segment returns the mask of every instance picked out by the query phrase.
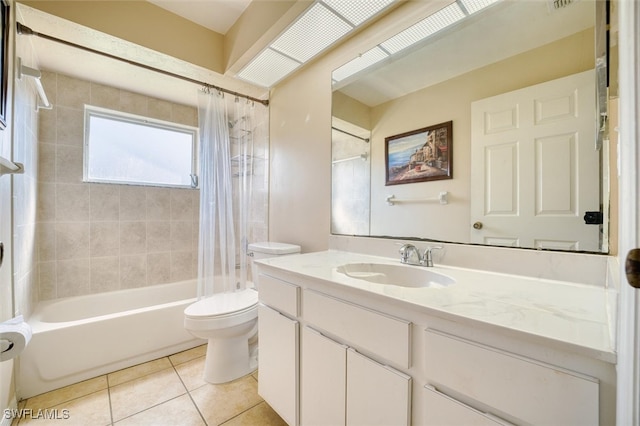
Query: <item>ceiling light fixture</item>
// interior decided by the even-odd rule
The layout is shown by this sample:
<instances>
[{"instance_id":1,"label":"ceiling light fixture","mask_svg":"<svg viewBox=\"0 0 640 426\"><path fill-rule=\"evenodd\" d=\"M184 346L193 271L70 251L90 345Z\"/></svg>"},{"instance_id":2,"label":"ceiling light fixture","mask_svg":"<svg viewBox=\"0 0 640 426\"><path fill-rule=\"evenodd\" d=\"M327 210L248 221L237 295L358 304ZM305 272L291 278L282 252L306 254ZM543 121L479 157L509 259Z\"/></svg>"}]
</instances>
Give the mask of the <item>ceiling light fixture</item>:
<instances>
[{"instance_id":1,"label":"ceiling light fixture","mask_svg":"<svg viewBox=\"0 0 640 426\"><path fill-rule=\"evenodd\" d=\"M302 65L329 47L357 27L370 19L397 0L372 0L365 2L354 2L350 0L316 0L309 8L265 49L261 52L238 73L237 77L252 83L265 87L271 87Z\"/></svg>"},{"instance_id":2,"label":"ceiling light fixture","mask_svg":"<svg viewBox=\"0 0 640 426\"><path fill-rule=\"evenodd\" d=\"M421 42L433 35L463 19L500 0L458 0L413 25L338 68L333 73L334 82L339 82L361 71L370 66Z\"/></svg>"}]
</instances>

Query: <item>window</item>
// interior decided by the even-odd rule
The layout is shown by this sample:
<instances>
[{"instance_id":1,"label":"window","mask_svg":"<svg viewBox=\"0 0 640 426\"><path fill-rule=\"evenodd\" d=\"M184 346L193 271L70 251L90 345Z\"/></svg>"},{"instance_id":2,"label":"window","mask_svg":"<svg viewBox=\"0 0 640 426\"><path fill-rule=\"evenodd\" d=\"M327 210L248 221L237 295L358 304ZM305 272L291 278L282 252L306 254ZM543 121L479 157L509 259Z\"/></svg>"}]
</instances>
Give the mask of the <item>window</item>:
<instances>
[{"instance_id":1,"label":"window","mask_svg":"<svg viewBox=\"0 0 640 426\"><path fill-rule=\"evenodd\" d=\"M192 188L197 187L197 128L89 106L85 106L85 117L84 181L90 182L113 183Z\"/></svg>"}]
</instances>

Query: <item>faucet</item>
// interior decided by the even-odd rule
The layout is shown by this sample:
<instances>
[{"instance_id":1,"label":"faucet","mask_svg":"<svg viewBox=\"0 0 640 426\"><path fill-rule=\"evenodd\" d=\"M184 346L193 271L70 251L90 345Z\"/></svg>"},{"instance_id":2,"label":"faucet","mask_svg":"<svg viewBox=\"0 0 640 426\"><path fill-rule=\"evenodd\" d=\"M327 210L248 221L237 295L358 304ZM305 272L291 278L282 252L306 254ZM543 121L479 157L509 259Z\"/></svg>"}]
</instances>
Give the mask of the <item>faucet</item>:
<instances>
[{"instance_id":1,"label":"faucet","mask_svg":"<svg viewBox=\"0 0 640 426\"><path fill-rule=\"evenodd\" d=\"M400 261L404 264L419 266L432 267L434 266L433 263L432 251L438 249L442 249L442 246L430 246L426 248L423 254L412 244L405 244L400 248L399 252L401 256Z\"/></svg>"}]
</instances>

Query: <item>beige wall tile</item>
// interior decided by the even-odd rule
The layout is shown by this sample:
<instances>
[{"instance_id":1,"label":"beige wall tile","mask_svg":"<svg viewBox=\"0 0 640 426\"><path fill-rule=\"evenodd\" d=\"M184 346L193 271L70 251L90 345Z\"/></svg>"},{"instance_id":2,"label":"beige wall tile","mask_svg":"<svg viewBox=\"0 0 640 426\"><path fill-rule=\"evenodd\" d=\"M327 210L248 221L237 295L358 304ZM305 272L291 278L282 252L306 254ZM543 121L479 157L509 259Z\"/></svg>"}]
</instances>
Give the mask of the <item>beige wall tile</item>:
<instances>
[{"instance_id":1,"label":"beige wall tile","mask_svg":"<svg viewBox=\"0 0 640 426\"><path fill-rule=\"evenodd\" d=\"M61 183L75 183L80 184L83 180L83 150L81 146L56 145L56 152L55 162L56 172L56 182Z\"/></svg>"},{"instance_id":2,"label":"beige wall tile","mask_svg":"<svg viewBox=\"0 0 640 426\"><path fill-rule=\"evenodd\" d=\"M56 185L52 183L38 183L38 190L37 213L37 220L40 222L55 221L56 205Z\"/></svg>"},{"instance_id":3,"label":"beige wall tile","mask_svg":"<svg viewBox=\"0 0 640 426\"><path fill-rule=\"evenodd\" d=\"M38 147L38 180L41 182L56 182L56 145L49 143L40 143Z\"/></svg>"},{"instance_id":4,"label":"beige wall tile","mask_svg":"<svg viewBox=\"0 0 640 426\"><path fill-rule=\"evenodd\" d=\"M171 217L171 221L179 221L192 220L193 214L191 191L186 189L172 189L170 195Z\"/></svg>"},{"instance_id":5,"label":"beige wall tile","mask_svg":"<svg viewBox=\"0 0 640 426\"><path fill-rule=\"evenodd\" d=\"M170 204L171 202L171 196L170 189L166 188L160 188L148 187L146 190L146 203L147 219L156 221L161 220L170 220L171 216Z\"/></svg>"},{"instance_id":6,"label":"beige wall tile","mask_svg":"<svg viewBox=\"0 0 640 426\"><path fill-rule=\"evenodd\" d=\"M171 221L171 251L191 251L193 247L192 244L192 221Z\"/></svg>"},{"instance_id":7,"label":"beige wall tile","mask_svg":"<svg viewBox=\"0 0 640 426\"><path fill-rule=\"evenodd\" d=\"M111 87L96 83L91 83L90 105L116 110L119 108L120 100L120 90L116 88Z\"/></svg>"},{"instance_id":8,"label":"beige wall tile","mask_svg":"<svg viewBox=\"0 0 640 426\"><path fill-rule=\"evenodd\" d=\"M111 221L119 219L120 201L120 189L118 185L102 184L90 184L90 219L93 221L109 220Z\"/></svg>"},{"instance_id":9,"label":"beige wall tile","mask_svg":"<svg viewBox=\"0 0 640 426\"><path fill-rule=\"evenodd\" d=\"M120 278L121 288L134 288L146 286L146 254L139 254L137 255L133 255L121 256L120 261Z\"/></svg>"},{"instance_id":10,"label":"beige wall tile","mask_svg":"<svg viewBox=\"0 0 640 426\"><path fill-rule=\"evenodd\" d=\"M171 280L175 282L189 279L193 278L192 257L192 252L171 252Z\"/></svg>"},{"instance_id":11,"label":"beige wall tile","mask_svg":"<svg viewBox=\"0 0 640 426\"><path fill-rule=\"evenodd\" d=\"M67 107L79 109L82 109L84 105L90 98L90 84L89 82L60 74L58 74L57 81L57 98L56 107Z\"/></svg>"},{"instance_id":12,"label":"beige wall tile","mask_svg":"<svg viewBox=\"0 0 640 426\"><path fill-rule=\"evenodd\" d=\"M171 249L171 225L169 221L147 221L147 249L149 253L160 252L169 252Z\"/></svg>"},{"instance_id":13,"label":"beige wall tile","mask_svg":"<svg viewBox=\"0 0 640 426\"><path fill-rule=\"evenodd\" d=\"M111 257L92 257L90 260L91 273L90 282L90 287L91 293L97 293L118 290L120 287L120 282L119 275L120 271L119 266L119 256L113 256Z\"/></svg>"},{"instance_id":14,"label":"beige wall tile","mask_svg":"<svg viewBox=\"0 0 640 426\"><path fill-rule=\"evenodd\" d=\"M171 121L172 111L172 103L167 101L156 99L150 98L148 101L148 113L149 117L161 120L167 121Z\"/></svg>"},{"instance_id":15,"label":"beige wall tile","mask_svg":"<svg viewBox=\"0 0 640 426\"><path fill-rule=\"evenodd\" d=\"M38 141L41 143L50 143L55 144L57 140L57 112L56 108L49 110L40 110L38 120L39 120L38 131ZM46 89L47 96L50 96L48 91L50 90Z\"/></svg>"},{"instance_id":16,"label":"beige wall tile","mask_svg":"<svg viewBox=\"0 0 640 426\"><path fill-rule=\"evenodd\" d=\"M78 147L82 147L84 142L84 107L78 108L66 108L61 106L57 106L58 111L56 123L57 129L57 139L56 137L57 144L77 146Z\"/></svg>"},{"instance_id":17,"label":"beige wall tile","mask_svg":"<svg viewBox=\"0 0 640 426\"><path fill-rule=\"evenodd\" d=\"M49 222L42 222L37 224L38 240L37 239L38 255L38 260L42 262L48 262L56 259L56 242L55 223Z\"/></svg>"},{"instance_id":18,"label":"beige wall tile","mask_svg":"<svg viewBox=\"0 0 640 426\"><path fill-rule=\"evenodd\" d=\"M125 185L120 185L120 220L126 221L141 220L146 220L146 191L144 187Z\"/></svg>"},{"instance_id":19,"label":"beige wall tile","mask_svg":"<svg viewBox=\"0 0 640 426\"><path fill-rule=\"evenodd\" d=\"M89 258L90 238L90 226L89 222L59 222L55 224L55 234L56 260L85 258Z\"/></svg>"},{"instance_id":20,"label":"beige wall tile","mask_svg":"<svg viewBox=\"0 0 640 426\"><path fill-rule=\"evenodd\" d=\"M110 221L106 222L90 222L90 257L116 256L120 256L120 223L116 221Z\"/></svg>"},{"instance_id":21,"label":"beige wall tile","mask_svg":"<svg viewBox=\"0 0 640 426\"><path fill-rule=\"evenodd\" d=\"M56 184L55 211L55 216L57 221L88 221L90 217L90 193L88 185L76 184Z\"/></svg>"},{"instance_id":22,"label":"beige wall tile","mask_svg":"<svg viewBox=\"0 0 640 426\"><path fill-rule=\"evenodd\" d=\"M147 97L139 94L133 93L126 91L121 91L120 96L120 110L126 112L134 114L146 116L148 111L147 106Z\"/></svg>"},{"instance_id":23,"label":"beige wall tile","mask_svg":"<svg viewBox=\"0 0 640 426\"><path fill-rule=\"evenodd\" d=\"M171 259L171 252L165 252L163 253L149 253L147 256L147 285L152 285L165 283L169 283L171 280L171 269L170 265Z\"/></svg>"},{"instance_id":24,"label":"beige wall tile","mask_svg":"<svg viewBox=\"0 0 640 426\"><path fill-rule=\"evenodd\" d=\"M90 261L88 257L87 258L66 260L58 260L56 267L56 275L57 297L64 297L81 295L89 293L90 271Z\"/></svg>"},{"instance_id":25,"label":"beige wall tile","mask_svg":"<svg viewBox=\"0 0 640 426\"><path fill-rule=\"evenodd\" d=\"M57 298L57 276L56 269L57 262L53 261L49 262L39 262L38 267L38 294L40 300L48 300Z\"/></svg>"},{"instance_id":26,"label":"beige wall tile","mask_svg":"<svg viewBox=\"0 0 640 426\"><path fill-rule=\"evenodd\" d=\"M185 125L196 127L198 127L198 118L197 111L195 108L183 105L178 105L174 104L172 111L172 121Z\"/></svg>"},{"instance_id":27,"label":"beige wall tile","mask_svg":"<svg viewBox=\"0 0 640 426\"><path fill-rule=\"evenodd\" d=\"M146 227L146 222L140 221L133 221L129 222L120 222L120 252L124 255L140 253L145 253L147 248Z\"/></svg>"}]
</instances>

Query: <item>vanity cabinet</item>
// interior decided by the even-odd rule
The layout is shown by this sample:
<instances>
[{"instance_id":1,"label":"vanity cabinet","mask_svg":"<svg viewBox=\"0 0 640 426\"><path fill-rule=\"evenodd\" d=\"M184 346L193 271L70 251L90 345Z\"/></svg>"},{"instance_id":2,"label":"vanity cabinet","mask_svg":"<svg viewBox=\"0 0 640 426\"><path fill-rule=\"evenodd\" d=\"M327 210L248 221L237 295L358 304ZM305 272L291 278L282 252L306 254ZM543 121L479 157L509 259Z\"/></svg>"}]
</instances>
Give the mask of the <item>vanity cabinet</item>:
<instances>
[{"instance_id":1,"label":"vanity cabinet","mask_svg":"<svg viewBox=\"0 0 640 426\"><path fill-rule=\"evenodd\" d=\"M259 356L259 371L258 392L283 419L290 425L298 425L299 365L299 322L296 318L299 308L299 287L283 281L266 276L259 276L259 283L260 287L259 292L260 304L258 310Z\"/></svg>"},{"instance_id":2,"label":"vanity cabinet","mask_svg":"<svg viewBox=\"0 0 640 426\"><path fill-rule=\"evenodd\" d=\"M428 383L425 388L428 425L441 425L443 416L454 416L460 420L474 418L476 424L509 424L507 419L513 419L514 423L577 425L599 425L599 381L590 377L463 339L434 330L426 330L425 350L426 372Z\"/></svg>"},{"instance_id":3,"label":"vanity cabinet","mask_svg":"<svg viewBox=\"0 0 640 426\"><path fill-rule=\"evenodd\" d=\"M427 306L426 294L444 304L452 295L443 291L422 292L412 288L405 293L417 295L411 300L398 300L399 290L375 293L365 286L355 288L333 279L332 273L304 274L301 267L290 271L291 260L283 266L259 265L260 316L259 321L260 342L259 393L289 425L425 425L429 426L458 425L615 425L615 364L600 353L582 349L559 339L549 339L514 328L495 326L468 316L454 314ZM311 270L319 269L326 255L300 257ZM535 311L531 319L540 319Z\"/></svg>"},{"instance_id":4,"label":"vanity cabinet","mask_svg":"<svg viewBox=\"0 0 640 426\"><path fill-rule=\"evenodd\" d=\"M324 336L319 332L306 326L303 331L301 356L302 360L301 391L301 425L323 425L407 425L411 423L411 393L412 381L410 377L392 368L379 363L359 353L354 349Z\"/></svg>"}]
</instances>

